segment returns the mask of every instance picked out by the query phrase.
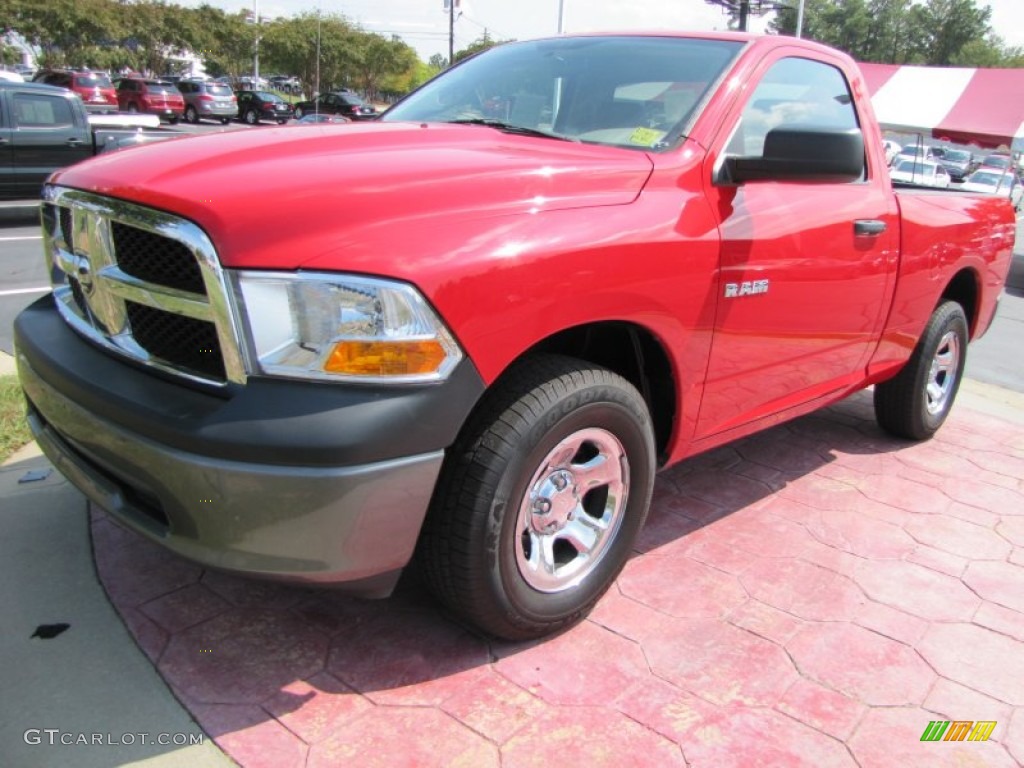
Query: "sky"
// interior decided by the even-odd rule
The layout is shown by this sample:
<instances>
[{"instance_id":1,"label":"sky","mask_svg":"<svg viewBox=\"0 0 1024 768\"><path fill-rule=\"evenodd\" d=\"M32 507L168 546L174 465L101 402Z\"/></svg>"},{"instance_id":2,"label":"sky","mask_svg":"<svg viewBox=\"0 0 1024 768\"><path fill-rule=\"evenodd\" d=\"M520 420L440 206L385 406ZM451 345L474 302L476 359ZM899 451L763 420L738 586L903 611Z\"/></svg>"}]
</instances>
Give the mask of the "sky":
<instances>
[{"instance_id":1,"label":"sky","mask_svg":"<svg viewBox=\"0 0 1024 768\"><path fill-rule=\"evenodd\" d=\"M562 30L567 33L601 30L647 29L704 30L727 29L728 19L721 8L700 0L461 0L461 14L454 23L454 47L456 51L476 40L486 31L495 39L526 39L558 34L560 4L562 9ZM182 5L197 6L204 2L231 12L244 9L258 11L261 17L288 16L320 8L323 13L340 13L370 32L398 35L426 60L436 53L448 55L448 17L443 8L443 0L172 0ZM989 5L992 10L992 26L1007 44L1024 47L1024 2L1020 0L977 0L978 7ZM752 20L751 31L763 31L767 18Z\"/></svg>"}]
</instances>

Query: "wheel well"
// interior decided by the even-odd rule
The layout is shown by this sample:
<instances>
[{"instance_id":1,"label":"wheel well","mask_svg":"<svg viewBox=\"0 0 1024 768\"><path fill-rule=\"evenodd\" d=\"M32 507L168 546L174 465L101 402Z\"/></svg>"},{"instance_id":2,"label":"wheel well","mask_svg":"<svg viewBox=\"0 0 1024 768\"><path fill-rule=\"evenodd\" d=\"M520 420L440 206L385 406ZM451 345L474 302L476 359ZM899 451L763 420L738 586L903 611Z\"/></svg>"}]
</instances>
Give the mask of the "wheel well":
<instances>
[{"instance_id":1,"label":"wheel well","mask_svg":"<svg viewBox=\"0 0 1024 768\"><path fill-rule=\"evenodd\" d=\"M961 305L967 319L972 339L976 329L979 288L977 276L972 270L964 269L957 273L947 286L942 295L942 300L953 300Z\"/></svg>"},{"instance_id":2,"label":"wheel well","mask_svg":"<svg viewBox=\"0 0 1024 768\"><path fill-rule=\"evenodd\" d=\"M655 434L655 443L659 462L664 464L678 406L675 387L669 358L659 341L643 327L623 322L603 322L573 328L560 332L535 345L527 353L558 353L599 365L613 371L633 384L642 395L649 409Z\"/></svg>"}]
</instances>

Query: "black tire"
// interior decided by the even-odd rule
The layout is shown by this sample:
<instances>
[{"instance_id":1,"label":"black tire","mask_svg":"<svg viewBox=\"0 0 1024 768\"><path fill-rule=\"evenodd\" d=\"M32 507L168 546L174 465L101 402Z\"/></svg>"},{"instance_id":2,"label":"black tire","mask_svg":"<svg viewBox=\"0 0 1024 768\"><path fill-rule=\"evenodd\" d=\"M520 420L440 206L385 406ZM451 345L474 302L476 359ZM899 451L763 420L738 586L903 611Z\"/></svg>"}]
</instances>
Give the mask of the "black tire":
<instances>
[{"instance_id":1,"label":"black tire","mask_svg":"<svg viewBox=\"0 0 1024 768\"><path fill-rule=\"evenodd\" d=\"M170 125L176 125L179 121L179 117L175 116L173 116L168 118L168 121Z\"/></svg>"},{"instance_id":2,"label":"black tire","mask_svg":"<svg viewBox=\"0 0 1024 768\"><path fill-rule=\"evenodd\" d=\"M196 110L193 106L189 105L186 109L184 114L184 118L187 123L197 124L201 121Z\"/></svg>"},{"instance_id":3,"label":"black tire","mask_svg":"<svg viewBox=\"0 0 1024 768\"><path fill-rule=\"evenodd\" d=\"M960 303L945 301L939 305L930 318L920 339L908 362L895 377L876 385L874 391L874 406L878 423L884 430L898 437L920 440L932 437L945 421L952 407L963 376L968 340L968 327L966 317Z\"/></svg>"},{"instance_id":4,"label":"black tire","mask_svg":"<svg viewBox=\"0 0 1024 768\"><path fill-rule=\"evenodd\" d=\"M230 118L221 118L220 121L222 125L228 125L230 122Z\"/></svg>"},{"instance_id":5,"label":"black tire","mask_svg":"<svg viewBox=\"0 0 1024 768\"><path fill-rule=\"evenodd\" d=\"M283 125L287 124L288 120L289 119L278 119L278 121L277 121L279 125Z\"/></svg>"},{"instance_id":6,"label":"black tire","mask_svg":"<svg viewBox=\"0 0 1024 768\"><path fill-rule=\"evenodd\" d=\"M304 111L301 107L297 107L294 111L294 116L296 120L301 119L304 115Z\"/></svg>"},{"instance_id":7,"label":"black tire","mask_svg":"<svg viewBox=\"0 0 1024 768\"><path fill-rule=\"evenodd\" d=\"M645 520L653 487L656 458L651 418L643 398L631 384L613 372L559 355L528 358L508 371L489 392L449 452L420 541L419 555L428 582L439 599L460 617L492 635L517 641L553 633L583 618L618 575ZM535 567L544 559L551 570ZM573 542L590 541L581 548Z\"/></svg>"},{"instance_id":8,"label":"black tire","mask_svg":"<svg viewBox=\"0 0 1024 768\"><path fill-rule=\"evenodd\" d=\"M257 125L259 122L259 116L256 110L252 109L248 109L244 114L244 120L247 124L252 125Z\"/></svg>"}]
</instances>

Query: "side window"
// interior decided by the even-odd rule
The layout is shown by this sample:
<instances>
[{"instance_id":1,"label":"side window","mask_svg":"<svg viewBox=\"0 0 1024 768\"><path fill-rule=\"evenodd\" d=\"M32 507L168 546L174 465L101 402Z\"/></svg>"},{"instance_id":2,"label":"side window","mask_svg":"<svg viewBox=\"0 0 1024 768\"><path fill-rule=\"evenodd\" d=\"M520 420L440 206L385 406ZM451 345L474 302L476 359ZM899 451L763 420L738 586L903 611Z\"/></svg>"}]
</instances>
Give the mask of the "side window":
<instances>
[{"instance_id":1,"label":"side window","mask_svg":"<svg viewBox=\"0 0 1024 768\"><path fill-rule=\"evenodd\" d=\"M63 97L40 94L16 93L14 99L14 108L15 124L22 127L53 128L68 126L73 123L73 117L69 101Z\"/></svg>"},{"instance_id":2,"label":"side window","mask_svg":"<svg viewBox=\"0 0 1024 768\"><path fill-rule=\"evenodd\" d=\"M859 124L848 85L840 70L826 63L800 58L788 58L776 62L765 74L748 101L735 132L728 145L726 155L754 157L761 156L767 131L782 126L810 126L848 129L858 128Z\"/></svg>"}]
</instances>

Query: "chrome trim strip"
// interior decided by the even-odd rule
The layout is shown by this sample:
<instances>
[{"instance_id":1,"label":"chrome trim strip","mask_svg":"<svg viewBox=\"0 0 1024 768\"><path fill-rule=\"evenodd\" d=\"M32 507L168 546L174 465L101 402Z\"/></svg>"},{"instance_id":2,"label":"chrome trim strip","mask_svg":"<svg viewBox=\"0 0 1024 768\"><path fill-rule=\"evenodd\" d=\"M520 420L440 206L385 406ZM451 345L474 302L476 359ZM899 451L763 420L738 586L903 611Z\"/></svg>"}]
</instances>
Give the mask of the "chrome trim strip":
<instances>
[{"instance_id":1,"label":"chrome trim strip","mask_svg":"<svg viewBox=\"0 0 1024 768\"><path fill-rule=\"evenodd\" d=\"M231 288L212 243L203 230L192 222L162 211L86 192L55 186L46 186L43 191L43 203L70 209L72 213L74 250L70 252L60 227L59 209L52 218L42 214L44 249L57 306L65 320L80 333L109 350L186 379L221 386L227 383L167 363L151 356L130 335L125 300L182 316L213 323L218 337L227 381L242 384L246 382L247 372L242 350L242 333L232 306ZM114 221L176 241L184 246L195 256L207 296L144 281L127 274L118 267L111 226ZM66 275L75 277L87 307L80 307Z\"/></svg>"}]
</instances>

